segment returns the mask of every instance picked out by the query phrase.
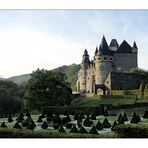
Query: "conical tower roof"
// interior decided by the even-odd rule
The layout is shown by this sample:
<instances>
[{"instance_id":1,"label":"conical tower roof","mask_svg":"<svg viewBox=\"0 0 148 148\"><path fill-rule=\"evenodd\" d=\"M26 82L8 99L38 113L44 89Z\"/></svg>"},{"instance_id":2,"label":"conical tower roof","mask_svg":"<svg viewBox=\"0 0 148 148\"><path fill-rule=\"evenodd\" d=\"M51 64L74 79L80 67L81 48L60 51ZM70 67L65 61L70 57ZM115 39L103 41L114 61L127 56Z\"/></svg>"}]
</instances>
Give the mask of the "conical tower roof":
<instances>
[{"instance_id":1,"label":"conical tower roof","mask_svg":"<svg viewBox=\"0 0 148 148\"><path fill-rule=\"evenodd\" d=\"M135 41L134 41L132 49L133 48L138 49Z\"/></svg>"}]
</instances>

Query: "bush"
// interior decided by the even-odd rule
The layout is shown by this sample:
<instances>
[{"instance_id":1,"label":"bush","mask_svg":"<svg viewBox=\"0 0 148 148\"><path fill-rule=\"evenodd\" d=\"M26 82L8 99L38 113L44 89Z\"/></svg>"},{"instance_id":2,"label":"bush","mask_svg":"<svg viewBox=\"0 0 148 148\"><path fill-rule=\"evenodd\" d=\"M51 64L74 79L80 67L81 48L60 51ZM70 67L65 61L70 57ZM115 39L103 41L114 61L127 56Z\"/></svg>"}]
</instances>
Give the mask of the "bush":
<instances>
[{"instance_id":1,"label":"bush","mask_svg":"<svg viewBox=\"0 0 148 148\"><path fill-rule=\"evenodd\" d=\"M89 127L94 123L88 119L90 118L86 118L83 123L84 126Z\"/></svg>"},{"instance_id":2,"label":"bush","mask_svg":"<svg viewBox=\"0 0 148 148\"><path fill-rule=\"evenodd\" d=\"M43 121L41 116L39 116L37 121L38 123L42 123Z\"/></svg>"},{"instance_id":3,"label":"bush","mask_svg":"<svg viewBox=\"0 0 148 148\"><path fill-rule=\"evenodd\" d=\"M26 117L30 117L31 115L29 111L27 109L26 113Z\"/></svg>"},{"instance_id":4,"label":"bush","mask_svg":"<svg viewBox=\"0 0 148 148\"><path fill-rule=\"evenodd\" d=\"M120 113L117 120L119 122L122 118L122 114Z\"/></svg>"},{"instance_id":5,"label":"bush","mask_svg":"<svg viewBox=\"0 0 148 148\"><path fill-rule=\"evenodd\" d=\"M118 124L124 124L124 119L122 115L119 119Z\"/></svg>"},{"instance_id":6,"label":"bush","mask_svg":"<svg viewBox=\"0 0 148 148\"><path fill-rule=\"evenodd\" d=\"M21 125L17 122L16 122L14 126L12 127L18 129L22 129Z\"/></svg>"},{"instance_id":7,"label":"bush","mask_svg":"<svg viewBox=\"0 0 148 148\"><path fill-rule=\"evenodd\" d=\"M96 127L98 130L102 130L103 128L103 127L100 121L98 119L97 125L96 123Z\"/></svg>"},{"instance_id":8,"label":"bush","mask_svg":"<svg viewBox=\"0 0 148 148\"><path fill-rule=\"evenodd\" d=\"M70 131L70 133L78 133L78 131L75 124L74 126L73 124L73 126Z\"/></svg>"},{"instance_id":9,"label":"bush","mask_svg":"<svg viewBox=\"0 0 148 148\"><path fill-rule=\"evenodd\" d=\"M84 127L82 125L79 131L79 133L86 133L87 134L88 133Z\"/></svg>"},{"instance_id":10,"label":"bush","mask_svg":"<svg viewBox=\"0 0 148 148\"><path fill-rule=\"evenodd\" d=\"M41 126L41 128L46 129L48 128L48 125L46 121L45 120Z\"/></svg>"},{"instance_id":11,"label":"bush","mask_svg":"<svg viewBox=\"0 0 148 148\"><path fill-rule=\"evenodd\" d=\"M66 126L67 129L71 129L73 125L72 123L67 123Z\"/></svg>"},{"instance_id":12,"label":"bush","mask_svg":"<svg viewBox=\"0 0 148 148\"><path fill-rule=\"evenodd\" d=\"M53 117L53 123L61 124L62 123L61 118L57 115Z\"/></svg>"},{"instance_id":13,"label":"bush","mask_svg":"<svg viewBox=\"0 0 148 148\"><path fill-rule=\"evenodd\" d=\"M48 123L52 122L53 117L49 117L49 115L46 119L46 120Z\"/></svg>"},{"instance_id":14,"label":"bush","mask_svg":"<svg viewBox=\"0 0 148 148\"><path fill-rule=\"evenodd\" d=\"M55 123L53 125L54 130L55 129L59 129L60 125L61 124Z\"/></svg>"},{"instance_id":15,"label":"bush","mask_svg":"<svg viewBox=\"0 0 148 148\"><path fill-rule=\"evenodd\" d=\"M66 116L68 117L63 117L62 119L62 123L65 124L71 121L71 119L69 115Z\"/></svg>"},{"instance_id":16,"label":"bush","mask_svg":"<svg viewBox=\"0 0 148 148\"><path fill-rule=\"evenodd\" d=\"M74 120L78 120L79 118L78 114L76 113L74 117Z\"/></svg>"},{"instance_id":17,"label":"bush","mask_svg":"<svg viewBox=\"0 0 148 148\"><path fill-rule=\"evenodd\" d=\"M123 117L124 121L128 121L128 118L126 112L124 112Z\"/></svg>"},{"instance_id":18,"label":"bush","mask_svg":"<svg viewBox=\"0 0 148 148\"><path fill-rule=\"evenodd\" d=\"M9 114L8 121L10 124L13 120L11 114Z\"/></svg>"},{"instance_id":19,"label":"bush","mask_svg":"<svg viewBox=\"0 0 148 148\"><path fill-rule=\"evenodd\" d=\"M18 116L16 120L18 121L16 122L22 122L24 119L24 114L21 112Z\"/></svg>"},{"instance_id":20,"label":"bush","mask_svg":"<svg viewBox=\"0 0 148 148\"><path fill-rule=\"evenodd\" d=\"M78 119L77 122L78 127L81 127L82 125L82 119Z\"/></svg>"},{"instance_id":21,"label":"bush","mask_svg":"<svg viewBox=\"0 0 148 148\"><path fill-rule=\"evenodd\" d=\"M64 126L60 126L59 131L59 132L66 133L66 132L63 127Z\"/></svg>"},{"instance_id":22,"label":"bush","mask_svg":"<svg viewBox=\"0 0 148 148\"><path fill-rule=\"evenodd\" d=\"M36 126L36 125L32 119L30 118L29 122L27 126L27 129L34 130L34 129Z\"/></svg>"},{"instance_id":23,"label":"bush","mask_svg":"<svg viewBox=\"0 0 148 148\"><path fill-rule=\"evenodd\" d=\"M134 112L131 120L130 123L135 123L136 124L140 122L141 120L139 116L139 115L136 114L136 112Z\"/></svg>"},{"instance_id":24,"label":"bush","mask_svg":"<svg viewBox=\"0 0 148 148\"><path fill-rule=\"evenodd\" d=\"M90 118L90 119L95 120L96 120L96 114L94 113L93 112Z\"/></svg>"},{"instance_id":25,"label":"bush","mask_svg":"<svg viewBox=\"0 0 148 148\"><path fill-rule=\"evenodd\" d=\"M98 134L97 130L96 129L94 125L89 132L89 134Z\"/></svg>"},{"instance_id":26,"label":"bush","mask_svg":"<svg viewBox=\"0 0 148 148\"><path fill-rule=\"evenodd\" d=\"M81 113L79 117L82 119L85 119L85 117L83 113Z\"/></svg>"},{"instance_id":27,"label":"bush","mask_svg":"<svg viewBox=\"0 0 148 148\"><path fill-rule=\"evenodd\" d=\"M147 120L148 116L148 111L146 109L143 116L143 118L146 118Z\"/></svg>"},{"instance_id":28,"label":"bush","mask_svg":"<svg viewBox=\"0 0 148 148\"><path fill-rule=\"evenodd\" d=\"M103 115L104 115L105 117L110 115L108 113L107 110L105 110Z\"/></svg>"},{"instance_id":29,"label":"bush","mask_svg":"<svg viewBox=\"0 0 148 148\"><path fill-rule=\"evenodd\" d=\"M110 128L111 126L111 125L108 120L109 119L105 118L102 124L103 128Z\"/></svg>"},{"instance_id":30,"label":"bush","mask_svg":"<svg viewBox=\"0 0 148 148\"><path fill-rule=\"evenodd\" d=\"M2 122L1 127L3 128L7 128L6 124L4 123L6 122Z\"/></svg>"},{"instance_id":31,"label":"bush","mask_svg":"<svg viewBox=\"0 0 148 148\"><path fill-rule=\"evenodd\" d=\"M111 129L113 132L116 125L117 126L118 125L116 121L115 120Z\"/></svg>"}]
</instances>

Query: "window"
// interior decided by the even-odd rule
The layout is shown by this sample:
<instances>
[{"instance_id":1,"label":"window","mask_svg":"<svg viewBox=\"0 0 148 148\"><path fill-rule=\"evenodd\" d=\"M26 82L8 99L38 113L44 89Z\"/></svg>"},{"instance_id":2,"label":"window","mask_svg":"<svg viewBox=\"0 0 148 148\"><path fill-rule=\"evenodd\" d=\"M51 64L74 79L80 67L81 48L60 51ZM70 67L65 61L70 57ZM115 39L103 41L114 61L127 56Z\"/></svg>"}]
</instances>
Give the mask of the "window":
<instances>
[{"instance_id":1,"label":"window","mask_svg":"<svg viewBox=\"0 0 148 148\"><path fill-rule=\"evenodd\" d=\"M112 58L109 59L112 60Z\"/></svg>"},{"instance_id":2,"label":"window","mask_svg":"<svg viewBox=\"0 0 148 148\"><path fill-rule=\"evenodd\" d=\"M104 60L107 60L107 57L104 57Z\"/></svg>"},{"instance_id":3,"label":"window","mask_svg":"<svg viewBox=\"0 0 148 148\"><path fill-rule=\"evenodd\" d=\"M101 60L101 58L98 58L98 60Z\"/></svg>"}]
</instances>

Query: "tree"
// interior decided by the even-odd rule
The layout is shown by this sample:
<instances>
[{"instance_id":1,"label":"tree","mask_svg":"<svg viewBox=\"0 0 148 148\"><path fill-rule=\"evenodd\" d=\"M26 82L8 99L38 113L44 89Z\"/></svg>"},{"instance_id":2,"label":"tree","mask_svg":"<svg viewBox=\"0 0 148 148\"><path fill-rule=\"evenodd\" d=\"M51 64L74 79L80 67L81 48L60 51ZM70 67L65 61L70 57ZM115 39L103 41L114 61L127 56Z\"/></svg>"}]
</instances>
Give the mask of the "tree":
<instances>
[{"instance_id":1,"label":"tree","mask_svg":"<svg viewBox=\"0 0 148 148\"><path fill-rule=\"evenodd\" d=\"M119 122L121 120L122 116L122 114L120 113L117 120Z\"/></svg>"},{"instance_id":2,"label":"tree","mask_svg":"<svg viewBox=\"0 0 148 148\"><path fill-rule=\"evenodd\" d=\"M42 69L43 70L38 69L31 74L31 77L28 83L27 90L27 96L24 97L29 101L27 101L28 106L34 109L38 109L40 110L42 106L61 105L69 105L71 101L72 95L72 91L70 87L70 84L66 81L66 77L65 74L62 73L57 71L50 71Z\"/></svg>"},{"instance_id":3,"label":"tree","mask_svg":"<svg viewBox=\"0 0 148 148\"><path fill-rule=\"evenodd\" d=\"M136 124L140 122L141 120L139 116L139 115L136 114L136 112L134 112L131 120L130 123L135 123Z\"/></svg>"},{"instance_id":4,"label":"tree","mask_svg":"<svg viewBox=\"0 0 148 148\"><path fill-rule=\"evenodd\" d=\"M103 128L103 127L100 121L98 119L97 125L96 123L96 127L98 130L102 130Z\"/></svg>"},{"instance_id":5,"label":"tree","mask_svg":"<svg viewBox=\"0 0 148 148\"><path fill-rule=\"evenodd\" d=\"M79 131L79 133L86 133L87 134L88 133L84 127L82 125Z\"/></svg>"},{"instance_id":6,"label":"tree","mask_svg":"<svg viewBox=\"0 0 148 148\"><path fill-rule=\"evenodd\" d=\"M38 123L42 123L43 121L41 116L39 116L37 121Z\"/></svg>"},{"instance_id":7,"label":"tree","mask_svg":"<svg viewBox=\"0 0 148 148\"><path fill-rule=\"evenodd\" d=\"M48 125L46 121L45 120L41 126L43 129L47 129L48 127Z\"/></svg>"},{"instance_id":8,"label":"tree","mask_svg":"<svg viewBox=\"0 0 148 148\"><path fill-rule=\"evenodd\" d=\"M103 128L110 128L111 126L111 125L108 120L109 119L105 118L102 124Z\"/></svg>"},{"instance_id":9,"label":"tree","mask_svg":"<svg viewBox=\"0 0 148 148\"><path fill-rule=\"evenodd\" d=\"M16 122L14 126L12 127L18 129L22 129L21 125L17 122Z\"/></svg>"},{"instance_id":10,"label":"tree","mask_svg":"<svg viewBox=\"0 0 148 148\"><path fill-rule=\"evenodd\" d=\"M124 112L123 117L124 121L128 121L128 118L126 112Z\"/></svg>"},{"instance_id":11,"label":"tree","mask_svg":"<svg viewBox=\"0 0 148 148\"><path fill-rule=\"evenodd\" d=\"M59 132L66 133L66 132L63 127L62 124L59 129Z\"/></svg>"},{"instance_id":12,"label":"tree","mask_svg":"<svg viewBox=\"0 0 148 148\"><path fill-rule=\"evenodd\" d=\"M118 124L115 120L111 129L113 132L114 130L114 128L117 124L118 126Z\"/></svg>"},{"instance_id":13,"label":"tree","mask_svg":"<svg viewBox=\"0 0 148 148\"><path fill-rule=\"evenodd\" d=\"M9 114L8 121L10 124L13 120L11 114Z\"/></svg>"},{"instance_id":14,"label":"tree","mask_svg":"<svg viewBox=\"0 0 148 148\"><path fill-rule=\"evenodd\" d=\"M74 126L73 124L73 126L70 131L70 133L78 133L78 131L75 124Z\"/></svg>"},{"instance_id":15,"label":"tree","mask_svg":"<svg viewBox=\"0 0 148 148\"><path fill-rule=\"evenodd\" d=\"M96 114L94 113L93 112L90 118L93 120L96 120Z\"/></svg>"},{"instance_id":16,"label":"tree","mask_svg":"<svg viewBox=\"0 0 148 148\"><path fill-rule=\"evenodd\" d=\"M4 123L6 122L2 122L1 127L3 128L7 128L6 124Z\"/></svg>"},{"instance_id":17,"label":"tree","mask_svg":"<svg viewBox=\"0 0 148 148\"><path fill-rule=\"evenodd\" d=\"M98 134L97 130L96 129L94 125L89 132L89 134Z\"/></svg>"}]
</instances>

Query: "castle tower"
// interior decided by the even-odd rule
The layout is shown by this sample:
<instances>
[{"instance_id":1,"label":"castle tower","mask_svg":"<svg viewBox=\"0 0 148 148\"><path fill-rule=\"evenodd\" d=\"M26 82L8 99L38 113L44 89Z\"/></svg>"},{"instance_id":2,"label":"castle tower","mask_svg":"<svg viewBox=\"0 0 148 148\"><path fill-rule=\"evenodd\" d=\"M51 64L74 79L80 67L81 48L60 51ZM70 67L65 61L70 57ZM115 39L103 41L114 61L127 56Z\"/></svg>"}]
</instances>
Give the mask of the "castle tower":
<instances>
[{"instance_id":1,"label":"castle tower","mask_svg":"<svg viewBox=\"0 0 148 148\"><path fill-rule=\"evenodd\" d=\"M135 58L134 57L135 67L138 67L138 58L137 53L138 55L138 49L135 41L134 41L132 49L134 55L133 55Z\"/></svg>"},{"instance_id":2,"label":"castle tower","mask_svg":"<svg viewBox=\"0 0 148 148\"><path fill-rule=\"evenodd\" d=\"M79 81L77 83L77 88L79 88L79 91L84 92L86 92L86 85L87 71L88 67L90 62L88 53L86 49L85 49L84 53L82 57L81 68L79 72Z\"/></svg>"},{"instance_id":3,"label":"castle tower","mask_svg":"<svg viewBox=\"0 0 148 148\"><path fill-rule=\"evenodd\" d=\"M96 85L104 85L106 79L110 71L111 73L113 70L113 57L111 51L109 49L108 45L104 36L103 37L98 51L96 50L94 58L95 62L96 75L95 79Z\"/></svg>"}]
</instances>

